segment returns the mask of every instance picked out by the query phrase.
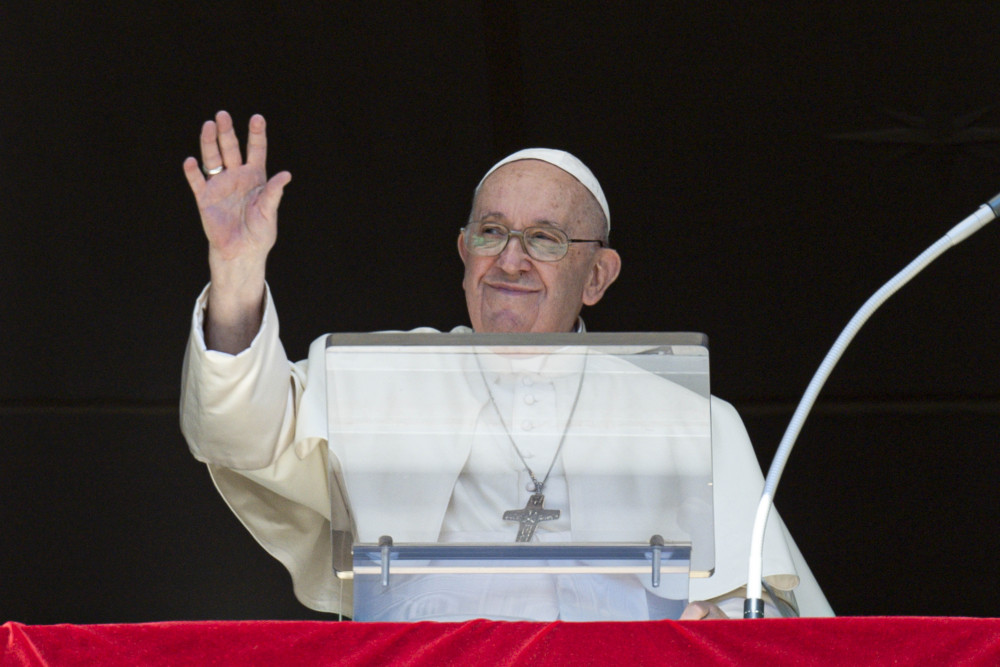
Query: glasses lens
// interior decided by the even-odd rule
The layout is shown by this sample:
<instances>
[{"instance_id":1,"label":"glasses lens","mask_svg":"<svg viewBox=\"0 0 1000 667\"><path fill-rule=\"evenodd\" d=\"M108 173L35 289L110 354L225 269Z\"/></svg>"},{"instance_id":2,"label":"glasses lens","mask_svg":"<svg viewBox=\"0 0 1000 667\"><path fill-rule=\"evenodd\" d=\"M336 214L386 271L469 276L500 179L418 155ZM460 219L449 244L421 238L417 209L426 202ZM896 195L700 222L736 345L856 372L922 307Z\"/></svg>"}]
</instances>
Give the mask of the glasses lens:
<instances>
[{"instance_id":1,"label":"glasses lens","mask_svg":"<svg viewBox=\"0 0 1000 667\"><path fill-rule=\"evenodd\" d=\"M529 255L538 261L557 261L567 254L569 241L565 233L555 227L531 227L521 232L511 232L505 225L494 222L478 222L467 225L465 232L465 244L471 253L483 256L492 256L501 253L507 245L510 236L520 236Z\"/></svg>"},{"instance_id":2,"label":"glasses lens","mask_svg":"<svg viewBox=\"0 0 1000 667\"><path fill-rule=\"evenodd\" d=\"M470 252L481 255L492 255L497 254L505 247L508 236L508 229L499 223L471 223L467 226L466 237L466 244Z\"/></svg>"},{"instance_id":3,"label":"glasses lens","mask_svg":"<svg viewBox=\"0 0 1000 667\"><path fill-rule=\"evenodd\" d=\"M543 261L555 261L566 255L568 248L568 239L562 231L556 228L544 227L534 227L524 230L524 237L530 254L537 259Z\"/></svg>"}]
</instances>

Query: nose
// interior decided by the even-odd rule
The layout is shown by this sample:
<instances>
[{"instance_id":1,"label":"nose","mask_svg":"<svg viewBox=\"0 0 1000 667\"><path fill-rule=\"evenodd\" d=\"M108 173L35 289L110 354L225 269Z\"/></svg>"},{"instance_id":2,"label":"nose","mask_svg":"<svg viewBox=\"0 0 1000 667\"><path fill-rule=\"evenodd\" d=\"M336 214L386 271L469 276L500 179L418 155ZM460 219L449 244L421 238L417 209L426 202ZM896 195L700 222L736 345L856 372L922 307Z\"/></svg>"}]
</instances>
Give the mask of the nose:
<instances>
[{"instance_id":1,"label":"nose","mask_svg":"<svg viewBox=\"0 0 1000 667\"><path fill-rule=\"evenodd\" d=\"M531 266L530 259L525 244L523 233L511 231L509 234L508 241L504 249L497 257L496 264L505 271L509 273L515 273L530 270Z\"/></svg>"}]
</instances>

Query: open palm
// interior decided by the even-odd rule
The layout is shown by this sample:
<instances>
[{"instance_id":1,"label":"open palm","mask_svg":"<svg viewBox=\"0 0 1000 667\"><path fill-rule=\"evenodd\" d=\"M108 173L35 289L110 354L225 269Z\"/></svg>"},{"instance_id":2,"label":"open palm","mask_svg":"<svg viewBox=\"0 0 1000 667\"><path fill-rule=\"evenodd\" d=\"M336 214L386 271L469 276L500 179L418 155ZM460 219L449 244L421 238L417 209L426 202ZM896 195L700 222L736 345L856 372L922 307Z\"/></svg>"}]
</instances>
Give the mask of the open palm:
<instances>
[{"instance_id":1,"label":"open palm","mask_svg":"<svg viewBox=\"0 0 1000 667\"><path fill-rule=\"evenodd\" d=\"M267 181L265 120L257 114L251 118L247 149L247 158L244 164L230 115L220 110L215 120L204 123L201 135L202 166L209 172L221 166L223 171L205 178L195 158L188 158L184 164L184 171L197 203L212 258L224 262L263 262L277 239L277 211L284 187L291 179L289 172L280 172Z\"/></svg>"}]
</instances>

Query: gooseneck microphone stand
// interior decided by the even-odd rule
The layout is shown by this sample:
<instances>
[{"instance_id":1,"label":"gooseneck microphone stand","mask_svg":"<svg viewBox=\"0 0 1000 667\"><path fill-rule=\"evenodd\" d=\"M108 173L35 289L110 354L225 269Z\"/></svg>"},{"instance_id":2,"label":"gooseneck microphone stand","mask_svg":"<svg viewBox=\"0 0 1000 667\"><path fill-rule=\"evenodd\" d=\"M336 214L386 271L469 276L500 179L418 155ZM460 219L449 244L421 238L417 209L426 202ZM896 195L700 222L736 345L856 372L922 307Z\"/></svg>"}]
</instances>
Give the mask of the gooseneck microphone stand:
<instances>
[{"instance_id":1,"label":"gooseneck microphone stand","mask_svg":"<svg viewBox=\"0 0 1000 667\"><path fill-rule=\"evenodd\" d=\"M777 486L796 439L819 393L837 362L862 326L887 299L947 250L961 242L997 217L1000 210L1000 193L953 228L878 290L853 317L832 346L809 384L792 417L769 469L755 517L751 541L748 576L747 597L744 603L744 618L764 618L764 605L762 594L763 544L765 527Z\"/></svg>"}]
</instances>

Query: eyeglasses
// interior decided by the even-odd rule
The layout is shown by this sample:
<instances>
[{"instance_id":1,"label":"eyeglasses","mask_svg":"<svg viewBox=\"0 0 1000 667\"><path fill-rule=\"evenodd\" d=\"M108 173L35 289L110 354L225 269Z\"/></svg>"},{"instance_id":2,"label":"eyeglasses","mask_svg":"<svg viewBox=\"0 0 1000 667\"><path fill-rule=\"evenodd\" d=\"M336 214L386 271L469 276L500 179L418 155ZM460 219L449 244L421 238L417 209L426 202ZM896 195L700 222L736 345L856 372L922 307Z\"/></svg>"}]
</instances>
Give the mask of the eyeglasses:
<instances>
[{"instance_id":1,"label":"eyeglasses","mask_svg":"<svg viewBox=\"0 0 1000 667\"><path fill-rule=\"evenodd\" d=\"M496 256L503 252L511 237L517 237L527 255L537 260L546 262L557 261L565 257L572 243L597 243L601 247L605 247L605 241L597 239L569 239L563 230L548 226L528 227L521 231L515 231L498 222L473 222L462 228L466 248L470 253L481 256Z\"/></svg>"}]
</instances>

